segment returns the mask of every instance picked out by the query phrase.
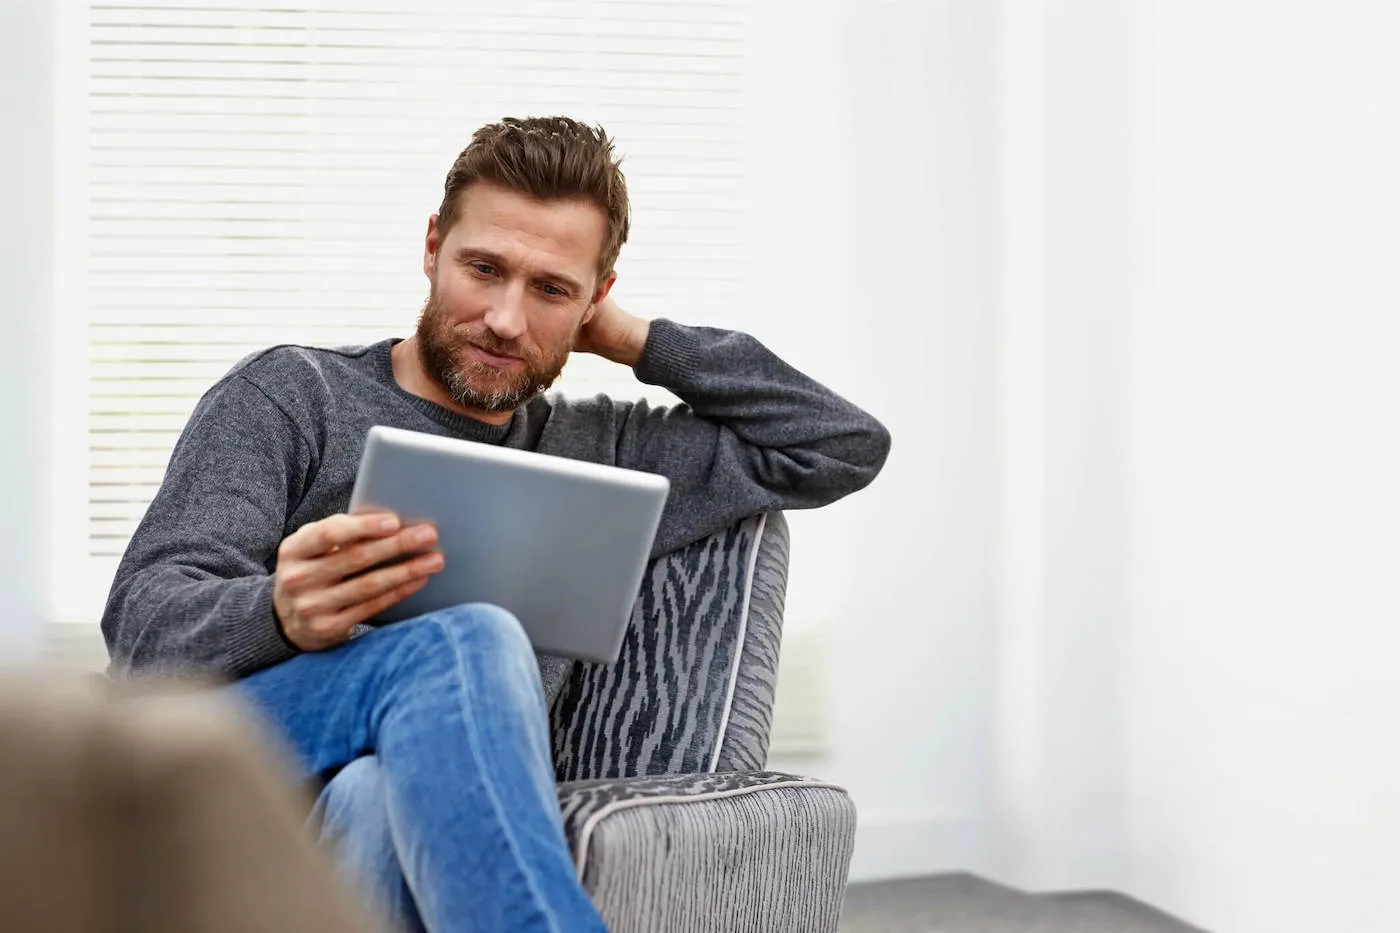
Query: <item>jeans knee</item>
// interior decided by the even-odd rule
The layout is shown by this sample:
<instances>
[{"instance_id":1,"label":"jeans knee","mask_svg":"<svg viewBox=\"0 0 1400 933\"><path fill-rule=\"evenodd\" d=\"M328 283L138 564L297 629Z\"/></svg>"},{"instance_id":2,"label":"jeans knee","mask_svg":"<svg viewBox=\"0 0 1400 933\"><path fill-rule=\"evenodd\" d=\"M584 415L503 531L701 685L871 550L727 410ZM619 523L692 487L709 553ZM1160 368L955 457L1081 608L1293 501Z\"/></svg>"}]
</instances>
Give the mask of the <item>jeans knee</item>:
<instances>
[{"instance_id":1,"label":"jeans knee","mask_svg":"<svg viewBox=\"0 0 1400 933\"><path fill-rule=\"evenodd\" d=\"M485 661L499 670L537 670L533 650L520 622L513 614L495 605L478 603L460 605L437 611L400 623L417 665L441 665L445 660L464 658L473 663Z\"/></svg>"},{"instance_id":2,"label":"jeans knee","mask_svg":"<svg viewBox=\"0 0 1400 933\"><path fill-rule=\"evenodd\" d=\"M498 606L485 603L475 603L455 606L429 615L453 640L470 642L474 648L492 653L533 655L532 647L521 623L512 613Z\"/></svg>"}]
</instances>

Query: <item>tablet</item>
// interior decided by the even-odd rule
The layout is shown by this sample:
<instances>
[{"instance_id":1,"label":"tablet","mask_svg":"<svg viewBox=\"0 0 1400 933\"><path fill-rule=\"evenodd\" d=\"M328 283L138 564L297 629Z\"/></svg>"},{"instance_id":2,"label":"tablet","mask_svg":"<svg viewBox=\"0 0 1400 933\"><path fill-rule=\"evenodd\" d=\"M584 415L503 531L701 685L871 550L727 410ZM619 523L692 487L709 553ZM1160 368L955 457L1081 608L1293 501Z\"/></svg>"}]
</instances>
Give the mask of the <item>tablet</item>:
<instances>
[{"instance_id":1,"label":"tablet","mask_svg":"<svg viewBox=\"0 0 1400 933\"><path fill-rule=\"evenodd\" d=\"M376 618L376 624L397 621L456 605L481 602L495 604L515 614L538 652L606 663L616 661L670 488L667 478L653 474L378 425L369 431L351 499L350 510L389 509L407 523L430 521L436 526L445 566L420 590Z\"/></svg>"}]
</instances>

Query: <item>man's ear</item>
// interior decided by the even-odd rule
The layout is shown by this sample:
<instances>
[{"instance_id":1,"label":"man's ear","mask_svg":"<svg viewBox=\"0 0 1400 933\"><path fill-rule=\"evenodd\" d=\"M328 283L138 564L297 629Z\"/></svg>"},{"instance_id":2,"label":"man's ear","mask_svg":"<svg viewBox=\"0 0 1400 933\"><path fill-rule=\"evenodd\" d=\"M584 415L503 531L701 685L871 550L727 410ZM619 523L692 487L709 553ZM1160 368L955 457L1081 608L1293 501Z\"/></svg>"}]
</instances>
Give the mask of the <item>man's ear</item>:
<instances>
[{"instance_id":1,"label":"man's ear","mask_svg":"<svg viewBox=\"0 0 1400 933\"><path fill-rule=\"evenodd\" d=\"M596 316L599 306L607 297L616 281L617 276L614 272L609 275L607 279L599 284L587 309L582 324L587 325Z\"/></svg>"},{"instance_id":2,"label":"man's ear","mask_svg":"<svg viewBox=\"0 0 1400 933\"><path fill-rule=\"evenodd\" d=\"M423 257L423 271L431 282L434 278L436 261L441 244L438 226L438 215L434 214L429 217Z\"/></svg>"}]
</instances>

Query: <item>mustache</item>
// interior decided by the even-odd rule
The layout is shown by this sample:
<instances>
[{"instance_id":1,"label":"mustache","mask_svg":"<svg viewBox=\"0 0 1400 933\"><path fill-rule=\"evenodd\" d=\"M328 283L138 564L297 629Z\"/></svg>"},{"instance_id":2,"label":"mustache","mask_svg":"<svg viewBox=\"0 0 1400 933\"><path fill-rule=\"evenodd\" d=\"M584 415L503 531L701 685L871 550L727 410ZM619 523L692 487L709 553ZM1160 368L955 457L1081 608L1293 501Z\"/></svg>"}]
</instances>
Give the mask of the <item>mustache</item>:
<instances>
[{"instance_id":1,"label":"mustache","mask_svg":"<svg viewBox=\"0 0 1400 933\"><path fill-rule=\"evenodd\" d=\"M461 340L474 345L492 354L516 358L528 362L534 362L537 355L527 347L515 341L505 341L488 329L484 328L468 328L461 335Z\"/></svg>"}]
</instances>

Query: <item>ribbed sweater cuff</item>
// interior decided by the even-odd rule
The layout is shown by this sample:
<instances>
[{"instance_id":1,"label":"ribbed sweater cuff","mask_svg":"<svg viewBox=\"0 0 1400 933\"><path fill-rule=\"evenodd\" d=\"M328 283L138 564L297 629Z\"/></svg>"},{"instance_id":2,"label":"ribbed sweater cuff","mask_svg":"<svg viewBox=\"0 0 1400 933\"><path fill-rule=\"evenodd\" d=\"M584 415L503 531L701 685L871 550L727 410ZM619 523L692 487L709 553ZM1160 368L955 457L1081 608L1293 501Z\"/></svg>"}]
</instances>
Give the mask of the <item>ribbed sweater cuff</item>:
<instances>
[{"instance_id":1,"label":"ribbed sweater cuff","mask_svg":"<svg viewBox=\"0 0 1400 933\"><path fill-rule=\"evenodd\" d=\"M238 588L226 609L229 618L243 620L234 625L227 634L227 655L228 673L236 679L293 657L299 652L285 638L277 621L272 607L273 578L269 577L255 585Z\"/></svg>"},{"instance_id":2,"label":"ribbed sweater cuff","mask_svg":"<svg viewBox=\"0 0 1400 933\"><path fill-rule=\"evenodd\" d=\"M651 321L648 337L640 359L633 372L642 383L666 387L691 384L698 368L702 350L701 338L695 330L664 319Z\"/></svg>"}]
</instances>

